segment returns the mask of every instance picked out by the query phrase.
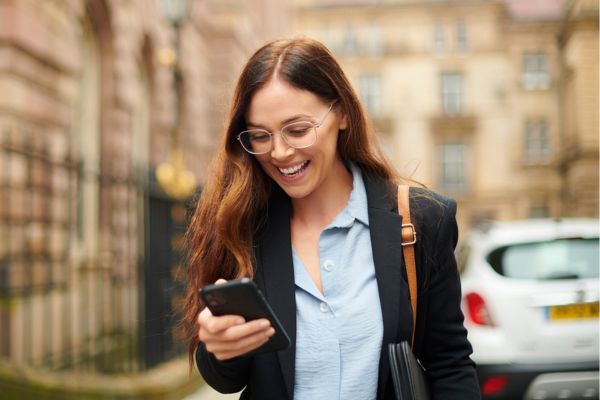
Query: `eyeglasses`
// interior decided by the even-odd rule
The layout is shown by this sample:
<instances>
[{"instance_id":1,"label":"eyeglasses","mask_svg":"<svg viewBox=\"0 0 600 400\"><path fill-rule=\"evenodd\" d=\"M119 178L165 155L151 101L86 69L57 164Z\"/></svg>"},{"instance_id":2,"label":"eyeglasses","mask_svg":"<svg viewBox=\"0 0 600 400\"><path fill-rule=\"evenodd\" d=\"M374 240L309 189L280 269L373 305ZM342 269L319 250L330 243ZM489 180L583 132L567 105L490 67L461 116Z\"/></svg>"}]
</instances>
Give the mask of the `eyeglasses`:
<instances>
[{"instance_id":1,"label":"eyeglasses","mask_svg":"<svg viewBox=\"0 0 600 400\"><path fill-rule=\"evenodd\" d=\"M330 106L327 112L319 122L303 121L293 122L282 127L279 133L290 147L297 149L307 148L313 145L317 139L317 128L321 126L335 104L335 100ZM275 134L263 129L250 129L242 132L238 134L237 139L248 153L257 155L267 153L272 150L273 135Z\"/></svg>"}]
</instances>

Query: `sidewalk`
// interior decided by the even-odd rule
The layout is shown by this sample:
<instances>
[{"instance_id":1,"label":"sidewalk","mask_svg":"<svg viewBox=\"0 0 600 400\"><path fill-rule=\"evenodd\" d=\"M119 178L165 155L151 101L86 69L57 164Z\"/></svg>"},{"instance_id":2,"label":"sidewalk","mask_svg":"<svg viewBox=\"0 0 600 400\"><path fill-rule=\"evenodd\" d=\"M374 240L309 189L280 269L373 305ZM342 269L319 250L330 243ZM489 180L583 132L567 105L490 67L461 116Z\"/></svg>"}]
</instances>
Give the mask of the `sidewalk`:
<instances>
[{"instance_id":1,"label":"sidewalk","mask_svg":"<svg viewBox=\"0 0 600 400\"><path fill-rule=\"evenodd\" d=\"M239 399L240 393L232 394L222 394L215 391L210 386L206 384L206 385L202 386L198 391L184 398L183 400L235 400Z\"/></svg>"}]
</instances>

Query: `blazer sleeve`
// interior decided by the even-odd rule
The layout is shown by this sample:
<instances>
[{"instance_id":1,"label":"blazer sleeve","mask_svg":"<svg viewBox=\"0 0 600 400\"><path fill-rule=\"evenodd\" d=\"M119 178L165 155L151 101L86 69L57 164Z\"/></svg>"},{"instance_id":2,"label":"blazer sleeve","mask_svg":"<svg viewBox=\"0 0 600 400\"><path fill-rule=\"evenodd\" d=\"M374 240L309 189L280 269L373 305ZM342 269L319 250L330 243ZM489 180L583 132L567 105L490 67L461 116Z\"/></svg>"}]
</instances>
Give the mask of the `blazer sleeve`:
<instances>
[{"instance_id":1,"label":"blazer sleeve","mask_svg":"<svg viewBox=\"0 0 600 400\"><path fill-rule=\"evenodd\" d=\"M222 393L235 393L241 391L247 385L251 360L251 357L238 357L225 361L219 361L211 353L207 351L203 343L199 343L196 349L195 356L196 365L206 383L216 390Z\"/></svg>"},{"instance_id":2,"label":"blazer sleeve","mask_svg":"<svg viewBox=\"0 0 600 400\"><path fill-rule=\"evenodd\" d=\"M428 237L425 245L423 257L427 268L425 281L419 295L425 296L427 305L424 309L424 325L422 335L420 358L426 368L433 399L456 400L481 399L474 363L470 358L473 349L467 338L467 331L463 324L464 318L461 308L461 286L454 253L458 238L458 231L456 219L456 202L442 197L443 204L432 206L437 212L432 212L426 217L428 226L427 233ZM420 317L418 324L423 321Z\"/></svg>"}]
</instances>

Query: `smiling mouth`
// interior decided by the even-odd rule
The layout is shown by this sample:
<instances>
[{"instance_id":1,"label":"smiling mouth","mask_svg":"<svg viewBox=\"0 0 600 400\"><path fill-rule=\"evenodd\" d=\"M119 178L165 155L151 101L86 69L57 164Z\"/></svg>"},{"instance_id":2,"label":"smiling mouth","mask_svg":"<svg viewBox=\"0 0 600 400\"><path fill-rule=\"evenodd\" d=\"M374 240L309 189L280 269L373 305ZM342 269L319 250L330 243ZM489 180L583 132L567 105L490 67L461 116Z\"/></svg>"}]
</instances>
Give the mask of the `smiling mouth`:
<instances>
[{"instance_id":1,"label":"smiling mouth","mask_svg":"<svg viewBox=\"0 0 600 400\"><path fill-rule=\"evenodd\" d=\"M309 161L307 160L293 167L287 168L278 168L279 172L283 175L287 177L290 177L298 175L300 173L306 168L309 163Z\"/></svg>"}]
</instances>

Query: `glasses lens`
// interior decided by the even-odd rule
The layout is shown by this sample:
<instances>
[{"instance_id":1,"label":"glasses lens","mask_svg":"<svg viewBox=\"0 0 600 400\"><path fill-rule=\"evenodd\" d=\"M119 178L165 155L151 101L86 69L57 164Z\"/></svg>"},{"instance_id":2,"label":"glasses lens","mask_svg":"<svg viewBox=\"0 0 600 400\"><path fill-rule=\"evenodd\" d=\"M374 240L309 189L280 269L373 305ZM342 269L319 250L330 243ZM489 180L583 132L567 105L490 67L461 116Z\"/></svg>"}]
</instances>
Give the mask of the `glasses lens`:
<instances>
[{"instance_id":1,"label":"glasses lens","mask_svg":"<svg viewBox=\"0 0 600 400\"><path fill-rule=\"evenodd\" d=\"M290 146L296 148L301 148L308 147L315 143L316 139L316 131L313 123L309 122L297 122L286 126L282 129L282 133L285 139Z\"/></svg>"},{"instance_id":2,"label":"glasses lens","mask_svg":"<svg viewBox=\"0 0 600 400\"><path fill-rule=\"evenodd\" d=\"M256 154L260 154L265 153L269 151L271 146L271 136L268 132L260 130L251 130L240 133L240 137L240 141L243 146L248 152Z\"/></svg>"}]
</instances>

